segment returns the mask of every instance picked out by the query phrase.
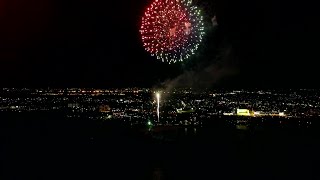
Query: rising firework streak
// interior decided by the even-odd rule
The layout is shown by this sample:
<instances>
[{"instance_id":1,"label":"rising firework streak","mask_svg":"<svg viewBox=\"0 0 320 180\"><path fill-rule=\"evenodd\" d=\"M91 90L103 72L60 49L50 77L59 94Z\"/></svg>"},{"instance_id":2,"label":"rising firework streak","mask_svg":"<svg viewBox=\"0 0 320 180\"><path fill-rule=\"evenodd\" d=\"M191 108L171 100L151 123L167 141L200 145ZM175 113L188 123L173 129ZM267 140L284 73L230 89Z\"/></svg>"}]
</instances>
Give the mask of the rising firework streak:
<instances>
[{"instance_id":1,"label":"rising firework streak","mask_svg":"<svg viewBox=\"0 0 320 180\"><path fill-rule=\"evenodd\" d=\"M160 93L158 92L156 93L157 103L157 113L158 121L159 123L160 115L160 110L159 112L160 106L159 108L160 102Z\"/></svg>"}]
</instances>

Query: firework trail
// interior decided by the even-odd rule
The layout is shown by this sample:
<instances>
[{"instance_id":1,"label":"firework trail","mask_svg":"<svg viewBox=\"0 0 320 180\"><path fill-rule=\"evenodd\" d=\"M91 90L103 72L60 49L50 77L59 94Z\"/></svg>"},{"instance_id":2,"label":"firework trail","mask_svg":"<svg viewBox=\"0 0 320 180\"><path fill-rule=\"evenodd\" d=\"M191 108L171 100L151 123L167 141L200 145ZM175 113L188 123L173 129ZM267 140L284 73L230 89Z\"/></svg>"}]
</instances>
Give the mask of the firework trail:
<instances>
[{"instance_id":1,"label":"firework trail","mask_svg":"<svg viewBox=\"0 0 320 180\"><path fill-rule=\"evenodd\" d=\"M158 121L159 123L160 115L160 110L159 112L160 106L159 108L160 104L160 93L156 93L157 103L157 113Z\"/></svg>"}]
</instances>

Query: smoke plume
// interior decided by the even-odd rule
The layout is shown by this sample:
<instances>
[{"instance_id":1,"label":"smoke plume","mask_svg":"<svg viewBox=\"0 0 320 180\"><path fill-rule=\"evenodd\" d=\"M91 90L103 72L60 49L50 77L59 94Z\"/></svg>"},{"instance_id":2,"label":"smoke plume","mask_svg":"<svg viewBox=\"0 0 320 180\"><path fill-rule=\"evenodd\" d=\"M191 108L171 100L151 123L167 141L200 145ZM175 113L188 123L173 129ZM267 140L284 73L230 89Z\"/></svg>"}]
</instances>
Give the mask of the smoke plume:
<instances>
[{"instance_id":1,"label":"smoke plume","mask_svg":"<svg viewBox=\"0 0 320 180\"><path fill-rule=\"evenodd\" d=\"M230 43L224 40L217 46L213 46L213 49L208 49L204 56L212 58L207 62L197 63L197 67L190 70L184 70L182 74L173 79L169 79L162 83L161 86L164 91L170 91L176 88L192 88L195 90L199 89L199 90L207 88L211 88L213 87L222 80L227 77L236 74L237 70L234 63L236 58L233 52L233 49ZM211 26L213 36L211 40L216 41L216 36L218 25L216 15L211 19L212 21L212 28Z\"/></svg>"},{"instance_id":2,"label":"smoke plume","mask_svg":"<svg viewBox=\"0 0 320 180\"><path fill-rule=\"evenodd\" d=\"M164 87L165 91L169 91L175 88L188 88L199 89L210 88L212 87L221 80L226 77L229 76L236 74L237 72L236 68L233 66L232 62L232 58L234 58L232 54L232 49L230 46L229 49L225 49L223 53L220 58L222 58L220 62L215 61L212 63L208 65L209 64L202 65L197 68L194 70L187 70L177 77L173 79L167 80L166 81L162 83L162 87Z\"/></svg>"}]
</instances>

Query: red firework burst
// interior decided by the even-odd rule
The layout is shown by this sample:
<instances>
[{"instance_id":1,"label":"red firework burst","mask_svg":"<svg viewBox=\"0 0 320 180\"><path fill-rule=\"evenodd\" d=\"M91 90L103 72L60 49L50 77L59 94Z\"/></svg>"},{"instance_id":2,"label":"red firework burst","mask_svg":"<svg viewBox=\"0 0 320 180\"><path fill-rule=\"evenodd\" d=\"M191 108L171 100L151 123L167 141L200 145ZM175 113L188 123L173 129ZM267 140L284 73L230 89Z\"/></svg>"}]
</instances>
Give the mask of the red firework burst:
<instances>
[{"instance_id":1,"label":"red firework burst","mask_svg":"<svg viewBox=\"0 0 320 180\"><path fill-rule=\"evenodd\" d=\"M198 48L198 44L201 42L203 34L203 27L202 18L200 15L200 11L195 7L191 5L191 1L179 0L155 0L147 10L142 20L141 31L143 44L146 50L153 55L157 56L157 58L170 63L172 62L181 61L189 57Z\"/></svg>"}]
</instances>

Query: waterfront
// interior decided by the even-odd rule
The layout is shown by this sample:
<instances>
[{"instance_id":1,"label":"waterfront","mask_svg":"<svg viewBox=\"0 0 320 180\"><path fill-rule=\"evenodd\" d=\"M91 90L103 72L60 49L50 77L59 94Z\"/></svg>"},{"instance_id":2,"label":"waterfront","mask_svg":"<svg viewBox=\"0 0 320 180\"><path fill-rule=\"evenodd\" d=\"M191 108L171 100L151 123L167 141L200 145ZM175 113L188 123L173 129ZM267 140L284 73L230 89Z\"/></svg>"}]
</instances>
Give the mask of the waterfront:
<instances>
[{"instance_id":1,"label":"waterfront","mask_svg":"<svg viewBox=\"0 0 320 180\"><path fill-rule=\"evenodd\" d=\"M202 127L169 127L151 129L139 127L126 126L117 122L93 121L85 119L66 119L57 114L18 114L1 115L1 131L3 139L1 151L2 167L5 177L12 179L30 178L34 179L77 178L112 178L116 177L120 179L151 179L156 176L165 179L208 179L206 177L232 179L236 178L257 179L278 179L296 177L303 179L310 179L318 177L316 169L319 158L319 144L318 127L307 128L277 127L279 126L242 129L238 129L229 125L225 119Z\"/></svg>"}]
</instances>

